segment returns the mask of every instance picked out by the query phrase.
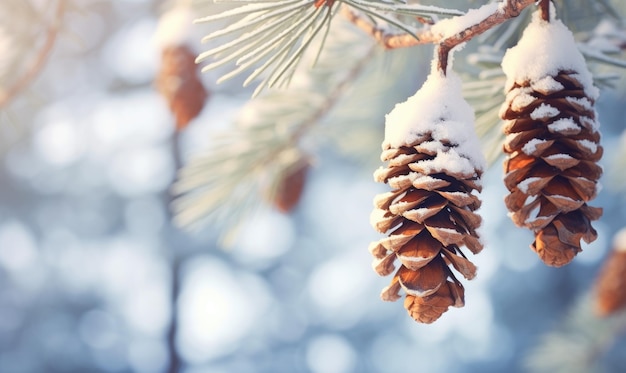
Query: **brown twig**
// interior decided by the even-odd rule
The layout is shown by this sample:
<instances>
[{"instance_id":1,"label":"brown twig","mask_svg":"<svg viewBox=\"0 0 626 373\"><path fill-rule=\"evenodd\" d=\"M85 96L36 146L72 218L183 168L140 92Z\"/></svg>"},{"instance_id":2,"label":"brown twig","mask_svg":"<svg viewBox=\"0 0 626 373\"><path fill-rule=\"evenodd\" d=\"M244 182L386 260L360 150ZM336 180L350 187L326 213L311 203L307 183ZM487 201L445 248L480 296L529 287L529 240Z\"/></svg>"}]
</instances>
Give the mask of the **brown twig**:
<instances>
[{"instance_id":1,"label":"brown twig","mask_svg":"<svg viewBox=\"0 0 626 373\"><path fill-rule=\"evenodd\" d=\"M48 26L46 40L36 55L32 64L22 75L18 77L16 81L4 91L0 91L0 109L6 105L23 90L29 85L43 68L47 59L51 52L55 42L62 20L65 9L66 0L58 0L53 22Z\"/></svg>"},{"instance_id":2,"label":"brown twig","mask_svg":"<svg viewBox=\"0 0 626 373\"><path fill-rule=\"evenodd\" d=\"M419 33L418 38L407 33L395 34L389 33L388 30L381 28L365 19L359 13L347 6L342 6L342 12L346 19L370 35L379 43L387 49L392 49L408 47L425 44L435 43L435 41L432 36L425 32L423 34Z\"/></svg>"},{"instance_id":3,"label":"brown twig","mask_svg":"<svg viewBox=\"0 0 626 373\"><path fill-rule=\"evenodd\" d=\"M348 20L369 34L386 48L390 49L408 47L431 43L439 45L438 52L438 66L443 72L447 71L449 52L458 45L466 42L478 35L510 19L518 16L522 10L535 2L535 0L510 0L502 3L494 12L481 21L457 32L451 36L447 36L434 32L431 28L427 27L423 28L415 35L411 35L406 33L400 34L391 34L364 19L361 15L348 8L344 8L344 14ZM453 18L459 20L469 17L467 14Z\"/></svg>"},{"instance_id":4,"label":"brown twig","mask_svg":"<svg viewBox=\"0 0 626 373\"><path fill-rule=\"evenodd\" d=\"M549 22L550 20L550 0L541 0L539 7L542 20Z\"/></svg>"}]
</instances>

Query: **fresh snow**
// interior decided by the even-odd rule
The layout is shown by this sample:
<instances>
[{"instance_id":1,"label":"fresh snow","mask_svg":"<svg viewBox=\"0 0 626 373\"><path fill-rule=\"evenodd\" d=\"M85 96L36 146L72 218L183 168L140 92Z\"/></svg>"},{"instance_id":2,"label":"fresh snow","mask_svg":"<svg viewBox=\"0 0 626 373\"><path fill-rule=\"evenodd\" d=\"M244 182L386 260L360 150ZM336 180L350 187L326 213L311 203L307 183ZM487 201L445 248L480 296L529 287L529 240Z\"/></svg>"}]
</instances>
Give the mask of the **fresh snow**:
<instances>
[{"instance_id":1,"label":"fresh snow","mask_svg":"<svg viewBox=\"0 0 626 373\"><path fill-rule=\"evenodd\" d=\"M531 119L535 120L539 120L548 119L556 116L560 113L558 109L549 105L543 103L535 109L531 114Z\"/></svg>"},{"instance_id":2,"label":"fresh snow","mask_svg":"<svg viewBox=\"0 0 626 373\"><path fill-rule=\"evenodd\" d=\"M513 111L519 112L536 100L537 99L533 96L525 92L520 92L520 93L516 95L512 98L510 106ZM503 108L506 109L506 107Z\"/></svg>"},{"instance_id":3,"label":"fresh snow","mask_svg":"<svg viewBox=\"0 0 626 373\"><path fill-rule=\"evenodd\" d=\"M410 173L389 178L387 181L388 185L395 189L400 189L406 186L411 185L415 179L419 176L417 172L410 172ZM384 181L379 179L375 179L378 181Z\"/></svg>"},{"instance_id":4,"label":"fresh snow","mask_svg":"<svg viewBox=\"0 0 626 373\"><path fill-rule=\"evenodd\" d=\"M597 98L599 91L593 84L592 76L587 67L583 56L579 51L573 35L561 21L553 18L550 22L542 21L539 10L533 14L531 23L527 26L521 38L516 46L507 50L502 62L502 67L507 77L506 88L507 92L515 83L531 82L531 84L539 81L547 76L555 76L561 71L575 71L579 73L577 77L584 87L586 95L593 99ZM555 10L552 5L550 13L554 18Z\"/></svg>"},{"instance_id":5,"label":"fresh snow","mask_svg":"<svg viewBox=\"0 0 626 373\"><path fill-rule=\"evenodd\" d=\"M540 92L546 95L563 90L565 87L551 76L545 76L543 78L533 82L531 84L532 89L536 91Z\"/></svg>"},{"instance_id":6,"label":"fresh snow","mask_svg":"<svg viewBox=\"0 0 626 373\"><path fill-rule=\"evenodd\" d=\"M566 100L574 105L577 105L581 107L585 110L592 110L593 108L591 101L584 97L580 98L572 97L566 97Z\"/></svg>"},{"instance_id":7,"label":"fresh snow","mask_svg":"<svg viewBox=\"0 0 626 373\"><path fill-rule=\"evenodd\" d=\"M429 190L433 190L437 188L442 182L442 180L437 178L432 177L428 175L423 175L418 177L413 180L413 185L416 187L420 186L418 187L421 189Z\"/></svg>"},{"instance_id":8,"label":"fresh snow","mask_svg":"<svg viewBox=\"0 0 626 373\"><path fill-rule=\"evenodd\" d=\"M536 177L530 177L518 183L517 188L522 192L526 194L528 194L528 191L529 185L535 182L540 180L542 178Z\"/></svg>"},{"instance_id":9,"label":"fresh snow","mask_svg":"<svg viewBox=\"0 0 626 373\"><path fill-rule=\"evenodd\" d=\"M588 128L594 130L592 131L597 131L599 127L599 125L594 119L584 116L579 117L579 118L583 125Z\"/></svg>"},{"instance_id":10,"label":"fresh snow","mask_svg":"<svg viewBox=\"0 0 626 373\"><path fill-rule=\"evenodd\" d=\"M472 108L463 98L461 92L461 79L451 71L446 76L433 65L433 70L419 91L406 101L398 104L386 117L385 136L382 149L412 146L427 133L431 135L436 144L421 144L436 153L433 159L417 162L421 167L436 173L445 169L452 172L466 174L474 174L476 170L483 170L486 163L480 149L480 144L474 129L474 113ZM453 147L445 146L441 143L450 143Z\"/></svg>"},{"instance_id":11,"label":"fresh snow","mask_svg":"<svg viewBox=\"0 0 626 373\"><path fill-rule=\"evenodd\" d=\"M445 170L450 173L462 175L469 177L475 174L475 169L482 169L483 166L477 164L473 164L471 160L465 157L456 150L456 148L451 148L447 151L438 153L434 159L430 160L426 160L419 162L420 167L425 171L429 173L434 173L441 172Z\"/></svg>"},{"instance_id":12,"label":"fresh snow","mask_svg":"<svg viewBox=\"0 0 626 373\"><path fill-rule=\"evenodd\" d=\"M562 118L548 125L548 130L553 133L559 133L573 131L579 131L582 129L574 122L573 118Z\"/></svg>"},{"instance_id":13,"label":"fresh snow","mask_svg":"<svg viewBox=\"0 0 626 373\"><path fill-rule=\"evenodd\" d=\"M472 9L462 16L455 17L441 20L431 27L431 32L436 35L443 39L451 37L477 24L478 24L491 15L497 12L501 9L499 3L491 3L482 6L476 9Z\"/></svg>"},{"instance_id":14,"label":"fresh snow","mask_svg":"<svg viewBox=\"0 0 626 373\"><path fill-rule=\"evenodd\" d=\"M584 139L576 141L579 143L577 144L579 144L590 151L591 153L595 153L596 152L598 147L597 144L589 140Z\"/></svg>"},{"instance_id":15,"label":"fresh snow","mask_svg":"<svg viewBox=\"0 0 626 373\"><path fill-rule=\"evenodd\" d=\"M544 159L549 160L568 160L573 159L575 158L570 155L560 153L562 154L555 154L548 156L544 157Z\"/></svg>"},{"instance_id":16,"label":"fresh snow","mask_svg":"<svg viewBox=\"0 0 626 373\"><path fill-rule=\"evenodd\" d=\"M525 144L522 148L522 150L525 154L529 155L533 155L536 151L537 149L537 145L539 145L547 142L547 140L540 139L534 138L536 139L532 139Z\"/></svg>"}]
</instances>

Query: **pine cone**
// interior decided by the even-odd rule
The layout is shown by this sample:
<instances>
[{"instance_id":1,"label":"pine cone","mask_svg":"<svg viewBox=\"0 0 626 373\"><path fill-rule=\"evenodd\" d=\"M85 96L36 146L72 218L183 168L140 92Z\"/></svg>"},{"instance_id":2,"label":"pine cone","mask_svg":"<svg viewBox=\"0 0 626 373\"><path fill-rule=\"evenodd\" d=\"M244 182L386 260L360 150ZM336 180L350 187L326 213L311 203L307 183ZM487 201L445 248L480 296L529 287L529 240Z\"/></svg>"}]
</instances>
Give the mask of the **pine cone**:
<instances>
[{"instance_id":1,"label":"pine cone","mask_svg":"<svg viewBox=\"0 0 626 373\"><path fill-rule=\"evenodd\" d=\"M596 280L595 287L596 298L595 303L595 310L598 315L603 317L608 316L621 309L626 308L626 229L622 229L616 236L614 242L612 251L605 260L603 265Z\"/></svg>"},{"instance_id":2,"label":"pine cone","mask_svg":"<svg viewBox=\"0 0 626 373\"><path fill-rule=\"evenodd\" d=\"M596 239L597 233L590 223L601 216L602 210L586 204L596 196L598 180L603 170L596 162L602 157L602 150L594 106L597 90L592 86L590 73L585 69L583 57L578 53L573 37L560 21L554 20L550 23L541 20L536 16L516 48L508 51L503 62L503 66L508 77L508 93L500 114L506 122L504 130L505 134L504 151L508 156L504 164L505 173L504 182L510 193L504 200L515 224L532 229L536 238L531 247L546 264L557 267L569 263L581 249L580 239L588 243ZM572 53L553 56L543 59L546 49L558 42L572 44L557 46ZM542 65L546 60L557 66L571 66L566 69ZM542 35L548 39L537 45L536 40ZM526 73L519 73L518 68Z\"/></svg>"},{"instance_id":3,"label":"pine cone","mask_svg":"<svg viewBox=\"0 0 626 373\"><path fill-rule=\"evenodd\" d=\"M386 141L383 146L382 161L388 161L387 167L382 167L374 174L376 181L388 183L392 191L378 195L374 202L376 209L372 212L371 222L376 230L390 235L371 244L370 251L375 258L373 267L380 276L390 275L395 269L394 263L397 258L401 262L389 286L384 289L381 295L383 300L394 301L400 298L399 292L402 287L406 293L405 308L416 321L429 324L437 319L451 306L460 307L464 306L464 289L451 270L450 265L468 279L472 279L476 273L476 268L465 256L459 247L465 246L475 254L483 249L476 230L481 222L481 218L473 212L480 206L480 199L472 192L481 190L479 179L482 171L465 152L466 148L461 143L469 130L473 134L471 118L465 118L466 123L460 124L445 102L440 102L441 111L432 115L433 121L429 124L420 124L415 139L408 144L397 145ZM414 107L413 111L419 116L421 108L428 108L431 87L422 94L418 94L404 104ZM387 127L391 124L392 111L387 118ZM466 167L457 167L460 161ZM404 112L395 115L402 118Z\"/></svg>"},{"instance_id":4,"label":"pine cone","mask_svg":"<svg viewBox=\"0 0 626 373\"><path fill-rule=\"evenodd\" d=\"M305 186L310 164L307 160L302 160L286 170L277 183L276 189L272 194L272 201L275 207L280 211L284 213L288 213L298 204Z\"/></svg>"},{"instance_id":5,"label":"pine cone","mask_svg":"<svg viewBox=\"0 0 626 373\"><path fill-rule=\"evenodd\" d=\"M588 243L596 239L597 235L590 222L600 217L601 209L588 206L587 202L597 195L597 181L603 170L596 163L602 155L592 98L586 96L582 84L577 80L575 72L561 72L554 77L548 76L538 82L526 82L514 85L507 95L506 105L501 114L506 121L504 150L508 157L505 162L505 184L511 193L504 200L515 223L533 230L537 239L531 246L546 264L559 267L570 262L580 250L580 238Z\"/></svg>"},{"instance_id":6,"label":"pine cone","mask_svg":"<svg viewBox=\"0 0 626 373\"><path fill-rule=\"evenodd\" d=\"M188 123L198 115L202 110L208 95L196 70L195 55L187 46L166 46L162 52L162 64L156 80L157 88L167 101L171 111L176 119L176 129L180 130L186 127Z\"/></svg>"}]
</instances>

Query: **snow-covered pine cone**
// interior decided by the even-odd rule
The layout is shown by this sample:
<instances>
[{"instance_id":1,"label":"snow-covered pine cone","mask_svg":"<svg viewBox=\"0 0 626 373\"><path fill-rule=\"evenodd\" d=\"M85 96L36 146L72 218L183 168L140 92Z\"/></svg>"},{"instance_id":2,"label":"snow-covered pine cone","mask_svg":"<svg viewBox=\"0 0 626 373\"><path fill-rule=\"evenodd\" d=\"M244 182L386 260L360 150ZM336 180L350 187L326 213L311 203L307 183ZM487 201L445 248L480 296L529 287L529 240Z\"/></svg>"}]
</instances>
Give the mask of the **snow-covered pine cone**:
<instances>
[{"instance_id":1,"label":"snow-covered pine cone","mask_svg":"<svg viewBox=\"0 0 626 373\"><path fill-rule=\"evenodd\" d=\"M469 280L476 275L476 267L465 257L460 248L465 245L474 255L483 249L476 231L482 220L474 211L481 205L475 193L481 190L479 178L482 173L482 159L473 128L473 112L460 95L460 82L456 76L441 77L435 74L431 75L420 91L406 102L398 105L387 117L387 130L381 160L389 163L374 173L376 181L387 183L393 190L377 195L371 221L376 230L389 236L370 244L370 251L374 257L374 269L381 276L390 275L395 269L396 258L400 263L390 285L383 290L381 296L383 300L394 301L400 298L399 292L402 288L407 294L404 305L410 315L418 322L430 323L436 320L451 306L460 307L464 306L464 288L454 274L450 265Z\"/></svg>"},{"instance_id":2,"label":"snow-covered pine cone","mask_svg":"<svg viewBox=\"0 0 626 373\"><path fill-rule=\"evenodd\" d=\"M542 20L535 13L533 21L528 27L517 46L508 51L503 61L503 67L508 78L506 100L499 115L506 121L504 131L506 135L504 151L507 155L504 165L505 171L504 181L510 193L504 201L515 224L534 230L535 240L531 247L546 264L557 267L569 263L581 249L581 239L588 243L596 239L597 234L590 222L601 217L602 209L586 205L596 196L598 180L603 170L597 163L602 155L602 148L599 144L600 136L594 106L597 90L592 84L590 74L570 32L560 21L553 19L549 23Z\"/></svg>"}]
</instances>

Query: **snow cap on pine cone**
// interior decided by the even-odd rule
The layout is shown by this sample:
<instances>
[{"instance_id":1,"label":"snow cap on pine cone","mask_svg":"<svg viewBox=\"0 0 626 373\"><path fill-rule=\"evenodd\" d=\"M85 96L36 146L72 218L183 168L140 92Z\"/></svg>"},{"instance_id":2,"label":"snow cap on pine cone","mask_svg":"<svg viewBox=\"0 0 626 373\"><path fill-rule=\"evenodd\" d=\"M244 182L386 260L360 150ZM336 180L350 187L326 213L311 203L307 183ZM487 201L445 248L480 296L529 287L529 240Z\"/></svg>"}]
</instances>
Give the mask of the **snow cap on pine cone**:
<instances>
[{"instance_id":1,"label":"snow cap on pine cone","mask_svg":"<svg viewBox=\"0 0 626 373\"><path fill-rule=\"evenodd\" d=\"M507 78L505 89L508 93L515 83L520 84L529 81L538 84L550 84L551 80L544 80L550 76L555 76L561 71L573 71L577 74L576 78L580 81L587 96L592 99L596 100L600 92L593 84L593 76L587 68L583 55L579 52L573 34L560 20L555 18L555 8L551 3L550 16L550 22L543 21L539 10L533 13L531 22L526 28L516 46L508 49L502 61L502 68Z\"/></svg>"},{"instance_id":2,"label":"snow cap on pine cone","mask_svg":"<svg viewBox=\"0 0 626 373\"><path fill-rule=\"evenodd\" d=\"M474 254L483 249L476 231L482 219L473 212L481 205L476 193L481 189L479 178L486 166L473 125L474 112L462 96L460 79L451 72L445 75L434 68L422 88L405 102L398 104L386 118L386 128L381 160L389 163L374 173L375 180L389 184L393 191L378 195L374 201L375 208L371 216L371 223L376 230L389 236L369 245L374 259L373 267L379 275L385 276L394 272L396 258L401 263L390 284L381 294L383 300L394 301L400 298L399 292L402 288L406 294L404 306L417 322L430 323L436 320L451 306L460 307L464 306L464 288L453 272L452 267L469 280L475 276L476 268L463 254L461 247L465 246Z\"/></svg>"},{"instance_id":3,"label":"snow cap on pine cone","mask_svg":"<svg viewBox=\"0 0 626 373\"><path fill-rule=\"evenodd\" d=\"M386 115L385 138L382 146L384 150L391 147L409 146L417 141L426 133L432 133L433 141L446 140L457 145L449 155L440 147L436 157L436 161L431 162L433 168L453 167L459 171L464 171L472 173L474 169L484 170L486 166L486 161L480 149L480 144L474 129L474 111L461 94L461 79L451 71L445 76L433 66L433 70L421 88L404 102L397 104L391 112ZM446 164L447 160L451 160L450 164Z\"/></svg>"}]
</instances>

